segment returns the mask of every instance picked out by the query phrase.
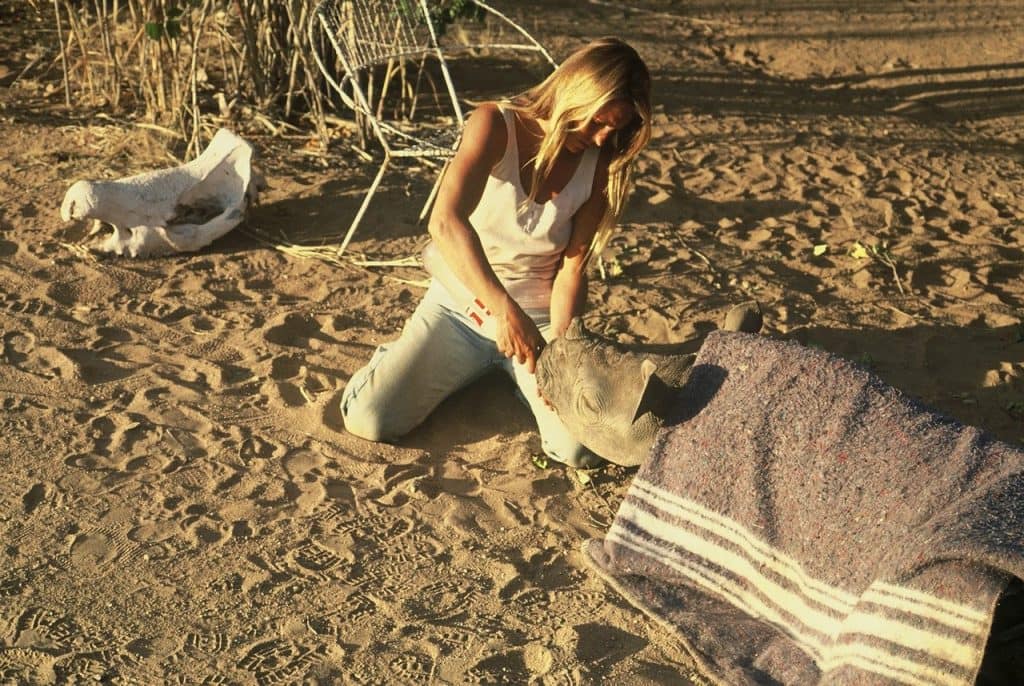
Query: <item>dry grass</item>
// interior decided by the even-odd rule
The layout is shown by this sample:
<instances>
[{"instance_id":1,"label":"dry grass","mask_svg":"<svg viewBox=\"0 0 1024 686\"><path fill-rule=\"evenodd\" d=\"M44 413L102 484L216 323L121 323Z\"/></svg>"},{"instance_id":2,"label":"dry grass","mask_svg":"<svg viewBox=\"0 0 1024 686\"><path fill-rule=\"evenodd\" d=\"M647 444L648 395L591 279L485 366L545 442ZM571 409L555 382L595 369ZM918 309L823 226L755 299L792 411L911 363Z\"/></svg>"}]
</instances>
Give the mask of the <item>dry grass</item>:
<instances>
[{"instance_id":1,"label":"dry grass","mask_svg":"<svg viewBox=\"0 0 1024 686\"><path fill-rule=\"evenodd\" d=\"M298 125L326 133L325 112L330 108L325 91L318 83L304 30L314 3L306 0L54 0L50 9L59 44L59 62L66 105L76 108L100 108L113 116L134 116L147 123L178 131L188 143L187 155L196 154L218 125L245 119L255 121L272 132ZM47 11L41 2L34 4L36 11Z\"/></svg>"}]
</instances>

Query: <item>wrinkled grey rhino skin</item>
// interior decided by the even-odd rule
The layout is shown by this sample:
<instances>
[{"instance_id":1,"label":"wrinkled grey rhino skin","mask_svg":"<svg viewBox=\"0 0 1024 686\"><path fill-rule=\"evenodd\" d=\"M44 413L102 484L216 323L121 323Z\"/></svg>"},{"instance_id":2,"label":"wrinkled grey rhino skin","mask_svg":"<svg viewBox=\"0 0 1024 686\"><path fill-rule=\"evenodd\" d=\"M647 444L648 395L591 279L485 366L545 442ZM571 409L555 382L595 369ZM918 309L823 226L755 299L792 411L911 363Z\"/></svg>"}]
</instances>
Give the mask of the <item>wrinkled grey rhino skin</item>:
<instances>
[{"instance_id":1,"label":"wrinkled grey rhino skin","mask_svg":"<svg viewBox=\"0 0 1024 686\"><path fill-rule=\"evenodd\" d=\"M628 346L605 339L586 330L580 320L576 317L563 335L546 346L538 358L536 371L539 391L552 406L571 434L592 452L613 463L628 466L639 465L648 455L658 432L671 412L674 397L687 380L696 354L680 352L680 348L692 348L692 343L664 346ZM752 301L734 307L727 315L723 329L757 333L762 327L762 315L757 303Z\"/></svg>"}]
</instances>

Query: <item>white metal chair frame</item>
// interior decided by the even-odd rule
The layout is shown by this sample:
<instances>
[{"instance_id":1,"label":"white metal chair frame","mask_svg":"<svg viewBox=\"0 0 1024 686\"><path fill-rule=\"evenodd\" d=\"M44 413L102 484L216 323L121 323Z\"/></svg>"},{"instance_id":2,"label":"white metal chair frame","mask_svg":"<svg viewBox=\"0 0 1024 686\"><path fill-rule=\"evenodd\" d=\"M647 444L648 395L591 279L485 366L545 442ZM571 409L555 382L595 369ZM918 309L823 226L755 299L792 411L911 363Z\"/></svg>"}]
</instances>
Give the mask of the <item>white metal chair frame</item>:
<instances>
[{"instance_id":1,"label":"white metal chair frame","mask_svg":"<svg viewBox=\"0 0 1024 686\"><path fill-rule=\"evenodd\" d=\"M358 227L393 158L428 158L448 160L453 156L465 121L456 91L429 15L429 0L321 0L314 12L308 28L312 54L324 78L346 106L367 119L384 152L384 159L337 251L339 256L344 252ZM360 73L372 67L411 57L432 57L438 62L456 121L453 126L430 137L413 135L387 123L377 116L359 79ZM525 44L488 44L488 48L537 51L553 67L558 66L548 52L525 30L502 13L479 0L470 0L479 8L511 26L527 40ZM332 50L344 73L339 83L319 53L318 30L329 42ZM439 187L443 169L435 182L420 215L421 220L426 215ZM355 41L346 40L360 27L378 28L377 36L357 36ZM416 32L425 30L427 34L417 39ZM381 35L386 29L392 40ZM346 84L351 88L351 96L345 89ZM419 15L409 10L418 7ZM401 140L401 146L392 143Z\"/></svg>"}]
</instances>

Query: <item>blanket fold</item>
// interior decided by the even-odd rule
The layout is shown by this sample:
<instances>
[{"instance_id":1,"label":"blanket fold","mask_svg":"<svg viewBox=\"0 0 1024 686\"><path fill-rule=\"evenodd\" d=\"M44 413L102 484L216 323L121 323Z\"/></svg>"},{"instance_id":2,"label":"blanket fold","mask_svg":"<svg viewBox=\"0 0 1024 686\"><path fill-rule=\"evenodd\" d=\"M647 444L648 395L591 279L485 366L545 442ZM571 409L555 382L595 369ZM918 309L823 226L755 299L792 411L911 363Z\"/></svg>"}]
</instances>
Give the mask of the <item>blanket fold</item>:
<instances>
[{"instance_id":1,"label":"blanket fold","mask_svg":"<svg viewBox=\"0 0 1024 686\"><path fill-rule=\"evenodd\" d=\"M715 332L706 339L678 403L678 417L662 431L649 459L640 467L605 539L586 542L584 552L595 569L633 603L678 634L708 676L724 684L899 684L955 686L974 683L986 644L997 599L1011 578L1024 578L1024 451L932 412L853 363L825 352L749 334Z\"/></svg>"}]
</instances>

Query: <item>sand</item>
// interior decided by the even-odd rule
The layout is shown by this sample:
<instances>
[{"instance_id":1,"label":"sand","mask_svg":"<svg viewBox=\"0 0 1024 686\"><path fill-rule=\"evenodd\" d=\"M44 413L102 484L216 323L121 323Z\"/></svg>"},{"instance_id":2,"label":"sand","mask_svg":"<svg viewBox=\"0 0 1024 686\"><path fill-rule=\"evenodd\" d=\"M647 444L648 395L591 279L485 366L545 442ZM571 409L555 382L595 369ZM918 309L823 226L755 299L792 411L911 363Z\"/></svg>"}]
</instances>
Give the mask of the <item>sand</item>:
<instances>
[{"instance_id":1,"label":"sand","mask_svg":"<svg viewBox=\"0 0 1024 686\"><path fill-rule=\"evenodd\" d=\"M367 443L344 433L338 410L340 391L377 345L395 337L423 291L423 269L339 265L282 253L256 234L312 244L345 228L376 168L340 145L324 165L310 135L251 127L237 131L256 146L269 188L246 224L199 253L145 261L90 255L77 247L85 229L60 223L62 193L76 179L121 176L169 165L182 142L127 122L63 109L60 86L18 79L41 34L30 10L5 8L0 35L0 474L0 683L418 683L652 684L703 683L678 643L612 592L582 562L580 543L605 531L633 473L613 466L583 477L560 465L535 466L541 448L528 414L502 376L488 377L450 399L398 446ZM767 335L799 340L859 360L895 385L947 414L1013 442L1024 440L1024 6L1015 0L774 3L642 0L633 11L608 2L555 3L532 0L511 6L558 58L594 36L618 31L647 57L655 80L656 121L624 224L606 252L607 279L594 278L586 324L622 341L697 341L733 304L754 296L764 307ZM397 260L418 254L427 237L416 216L432 180L430 171L407 168L389 177L350 248L372 260Z\"/></svg>"}]
</instances>

